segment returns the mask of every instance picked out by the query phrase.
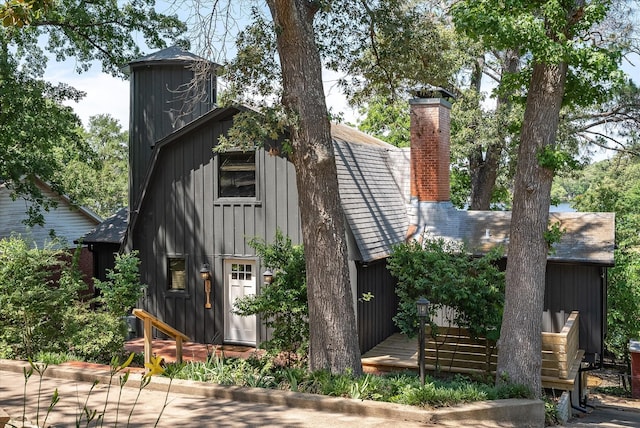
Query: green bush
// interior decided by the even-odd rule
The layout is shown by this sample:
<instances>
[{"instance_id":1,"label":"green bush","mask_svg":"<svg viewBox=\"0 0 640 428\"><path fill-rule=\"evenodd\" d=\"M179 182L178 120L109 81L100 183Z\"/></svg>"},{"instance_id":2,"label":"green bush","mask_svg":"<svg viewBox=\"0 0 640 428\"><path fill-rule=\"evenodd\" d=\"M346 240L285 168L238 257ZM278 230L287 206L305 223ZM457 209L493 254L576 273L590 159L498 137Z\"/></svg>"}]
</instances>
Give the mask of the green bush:
<instances>
[{"instance_id":1,"label":"green bush","mask_svg":"<svg viewBox=\"0 0 640 428\"><path fill-rule=\"evenodd\" d=\"M271 358L246 360L216 356L205 362L188 362L175 378L188 379L227 385L251 386L358 399L365 399L421 406L440 407L481 400L491 400L509 398L530 398L527 387L514 385L495 387L492 382L488 383L474 381L460 375L445 379L427 377L425 385L421 386L418 376L414 373L392 373L384 375L367 375L356 377L351 374L333 374L326 370L310 372L301 368L283 367L273 364Z\"/></svg>"},{"instance_id":2,"label":"green bush","mask_svg":"<svg viewBox=\"0 0 640 428\"><path fill-rule=\"evenodd\" d=\"M125 339L127 334L126 325L121 318L106 311L98 310L91 310L82 305L76 305L69 313L65 325L65 329L63 333L64 339L67 345L68 351L80 357L84 360L108 363L113 356L123 356Z\"/></svg>"},{"instance_id":3,"label":"green bush","mask_svg":"<svg viewBox=\"0 0 640 428\"><path fill-rule=\"evenodd\" d=\"M43 249L31 249L25 241L17 237L0 240L0 317L0 342L5 347L0 353L6 356L21 357L31 357L40 351L66 351L64 342L60 336L61 328L64 324L67 308L74 306L78 298L78 292L87 286L74 280L69 272L71 268L63 259L64 253L49 246ZM61 278L57 282L53 280L54 274L61 271Z\"/></svg>"},{"instance_id":4,"label":"green bush","mask_svg":"<svg viewBox=\"0 0 640 428\"><path fill-rule=\"evenodd\" d=\"M437 308L448 307L455 310L453 322L457 325L467 329L475 336L481 336L498 340L502 316L504 297L504 273L497 267L497 262L502 256L502 249L496 249L481 257L472 257L463 245L449 242L442 239L429 239L425 237L423 242L414 241L395 246L388 263L389 270L398 280L396 291L400 301L398 313L393 319L403 333L412 336L416 334L418 327L418 320L416 312L416 300L423 295L431 301L430 310L432 314Z\"/></svg>"},{"instance_id":5,"label":"green bush","mask_svg":"<svg viewBox=\"0 0 640 428\"><path fill-rule=\"evenodd\" d=\"M135 291L140 292L137 275L137 259L134 254L118 258L112 279L114 284L102 299L104 306L96 310L90 308L90 302L81 300L79 296L87 289L77 265L78 251L71 261L66 253L51 246L41 249L33 249L23 240L17 237L0 240L0 341L0 358L34 358L39 355L71 353L82 359L108 363L113 355L122 355L127 328L121 317L123 308L133 300L132 285L126 288L125 284L136 284Z\"/></svg>"},{"instance_id":6,"label":"green bush","mask_svg":"<svg viewBox=\"0 0 640 428\"><path fill-rule=\"evenodd\" d=\"M130 253L117 254L115 260L115 266L113 270L109 269L106 275L108 281L95 280L95 286L101 293L101 297L97 300L104 304L108 311L114 315L120 317L126 316L142 296L147 285L140 284L139 267L140 261L137 256L138 252L134 251Z\"/></svg>"}]
</instances>

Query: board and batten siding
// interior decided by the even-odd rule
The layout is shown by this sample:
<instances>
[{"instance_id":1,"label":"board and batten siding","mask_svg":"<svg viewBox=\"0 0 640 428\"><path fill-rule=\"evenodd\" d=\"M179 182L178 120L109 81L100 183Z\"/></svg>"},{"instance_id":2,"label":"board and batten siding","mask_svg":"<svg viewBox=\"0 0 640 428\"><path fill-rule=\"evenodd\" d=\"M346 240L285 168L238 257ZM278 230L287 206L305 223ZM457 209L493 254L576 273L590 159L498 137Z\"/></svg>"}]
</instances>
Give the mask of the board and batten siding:
<instances>
[{"instance_id":1,"label":"board and batten siding","mask_svg":"<svg viewBox=\"0 0 640 428\"><path fill-rule=\"evenodd\" d=\"M188 335L192 340L203 343L221 343L223 333L225 292L224 288L223 265L225 259L244 259L257 261L256 270L258 290L262 281L261 273L264 269L247 241L256 236L272 243L277 227L296 244L302 241L297 205L297 192L293 165L282 157L272 156L260 148L256 153L256 198L232 198L216 199L217 179L217 157L213 150L220 134L226 132L232 124L231 120L213 121L162 147L155 164L154 172L147 186L145 199L139 212L133 240L135 249L140 251L143 279L149 286L144 303L150 312L158 316L165 322ZM177 256L186 258L187 289L183 291L168 291L167 271L167 257ZM211 309L204 309L205 300L204 285L199 273L204 262L209 263L212 273ZM264 340L265 331L260 327L258 341Z\"/></svg>"},{"instance_id":2,"label":"board and batten siding","mask_svg":"<svg viewBox=\"0 0 640 428\"><path fill-rule=\"evenodd\" d=\"M606 320L605 316L606 304L606 269L600 266L582 264L554 263L547 263L545 297L543 319L543 327L544 331L558 332L572 311L579 311L579 348L584 350L587 358L593 358L596 353L602 358L604 332L606 332Z\"/></svg>"},{"instance_id":3,"label":"board and batten siding","mask_svg":"<svg viewBox=\"0 0 640 428\"><path fill-rule=\"evenodd\" d=\"M130 138L129 151L130 173L130 206L135 206L141 189L152 154L152 148L155 143L213 108L215 103L215 83L212 79L207 84L206 92L212 94L207 97L199 97L197 102L189 102L188 107L183 107L189 85L193 78L193 71L189 66L189 61L169 61L135 62L131 63L130 88Z\"/></svg>"},{"instance_id":4,"label":"board and batten siding","mask_svg":"<svg viewBox=\"0 0 640 428\"><path fill-rule=\"evenodd\" d=\"M382 259L367 264L357 263L357 295L358 299L357 308L359 344L361 353L366 352L399 330L395 325L392 318L396 315L398 306L398 298L395 292L397 281L391 274L387 268L387 259ZM373 294L373 299L366 301L361 297L367 293Z\"/></svg>"}]
</instances>

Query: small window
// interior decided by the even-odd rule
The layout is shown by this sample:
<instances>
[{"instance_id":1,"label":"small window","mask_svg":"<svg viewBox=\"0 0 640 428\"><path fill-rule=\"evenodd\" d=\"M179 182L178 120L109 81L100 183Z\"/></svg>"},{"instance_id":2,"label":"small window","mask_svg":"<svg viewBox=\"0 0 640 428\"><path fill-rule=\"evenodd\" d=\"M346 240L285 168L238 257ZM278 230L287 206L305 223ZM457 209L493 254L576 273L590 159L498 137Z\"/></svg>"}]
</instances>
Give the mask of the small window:
<instances>
[{"instance_id":1,"label":"small window","mask_svg":"<svg viewBox=\"0 0 640 428\"><path fill-rule=\"evenodd\" d=\"M256 176L255 153L251 152L243 153L238 152L234 153L229 153L219 154L218 172L219 182L218 197L256 197Z\"/></svg>"},{"instance_id":2,"label":"small window","mask_svg":"<svg viewBox=\"0 0 640 428\"><path fill-rule=\"evenodd\" d=\"M186 290L186 264L184 258L168 258L168 290Z\"/></svg>"},{"instance_id":3,"label":"small window","mask_svg":"<svg viewBox=\"0 0 640 428\"><path fill-rule=\"evenodd\" d=\"M251 265L247 264L232 264L231 271L231 276L233 280L245 280L250 281L252 277L251 269Z\"/></svg>"}]
</instances>

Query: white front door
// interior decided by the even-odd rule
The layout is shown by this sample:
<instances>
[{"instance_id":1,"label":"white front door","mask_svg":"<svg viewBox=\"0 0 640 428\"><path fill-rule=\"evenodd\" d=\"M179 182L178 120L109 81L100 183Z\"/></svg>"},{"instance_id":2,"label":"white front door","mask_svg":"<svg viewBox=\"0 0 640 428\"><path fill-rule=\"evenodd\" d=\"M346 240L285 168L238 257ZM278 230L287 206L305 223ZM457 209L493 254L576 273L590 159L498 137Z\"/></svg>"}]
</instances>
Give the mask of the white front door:
<instances>
[{"instance_id":1,"label":"white front door","mask_svg":"<svg viewBox=\"0 0 640 428\"><path fill-rule=\"evenodd\" d=\"M252 345L256 345L256 316L240 316L233 313L233 303L237 298L256 294L256 277L255 272L256 266L255 262L247 260L225 260L224 266L225 278L225 287L227 297L225 303L225 342L232 342Z\"/></svg>"}]
</instances>

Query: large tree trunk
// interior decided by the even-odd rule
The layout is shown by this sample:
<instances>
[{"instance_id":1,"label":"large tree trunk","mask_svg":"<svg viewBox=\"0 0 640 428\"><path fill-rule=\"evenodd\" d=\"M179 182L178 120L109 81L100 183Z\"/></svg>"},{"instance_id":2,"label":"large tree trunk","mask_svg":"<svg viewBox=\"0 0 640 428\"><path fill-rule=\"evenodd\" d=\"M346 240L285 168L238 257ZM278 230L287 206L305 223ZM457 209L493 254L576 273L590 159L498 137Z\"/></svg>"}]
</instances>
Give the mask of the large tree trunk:
<instances>
[{"instance_id":1,"label":"large tree trunk","mask_svg":"<svg viewBox=\"0 0 640 428\"><path fill-rule=\"evenodd\" d=\"M522 129L514 187L514 198L507 261L505 303L498 357L497 383L505 381L523 384L529 387L535 396L541 396L541 335L548 245L545 239L545 232L548 228L550 193L553 176L553 171L540 165L538 156L546 147L554 145L564 91L567 68L566 64L550 64L538 63L534 67L528 94Z\"/></svg>"},{"instance_id":2,"label":"large tree trunk","mask_svg":"<svg viewBox=\"0 0 640 428\"><path fill-rule=\"evenodd\" d=\"M309 310L310 338L309 361L311 370L328 369L335 374L350 369L356 376L362 373L354 307L349 278L344 220L339 196L337 176L330 127L321 76L321 63L315 40L313 21L317 5L307 0L267 0L275 26L283 80L283 104L297 120L290 133L293 149L292 160L295 166L306 261Z\"/></svg>"}]
</instances>

